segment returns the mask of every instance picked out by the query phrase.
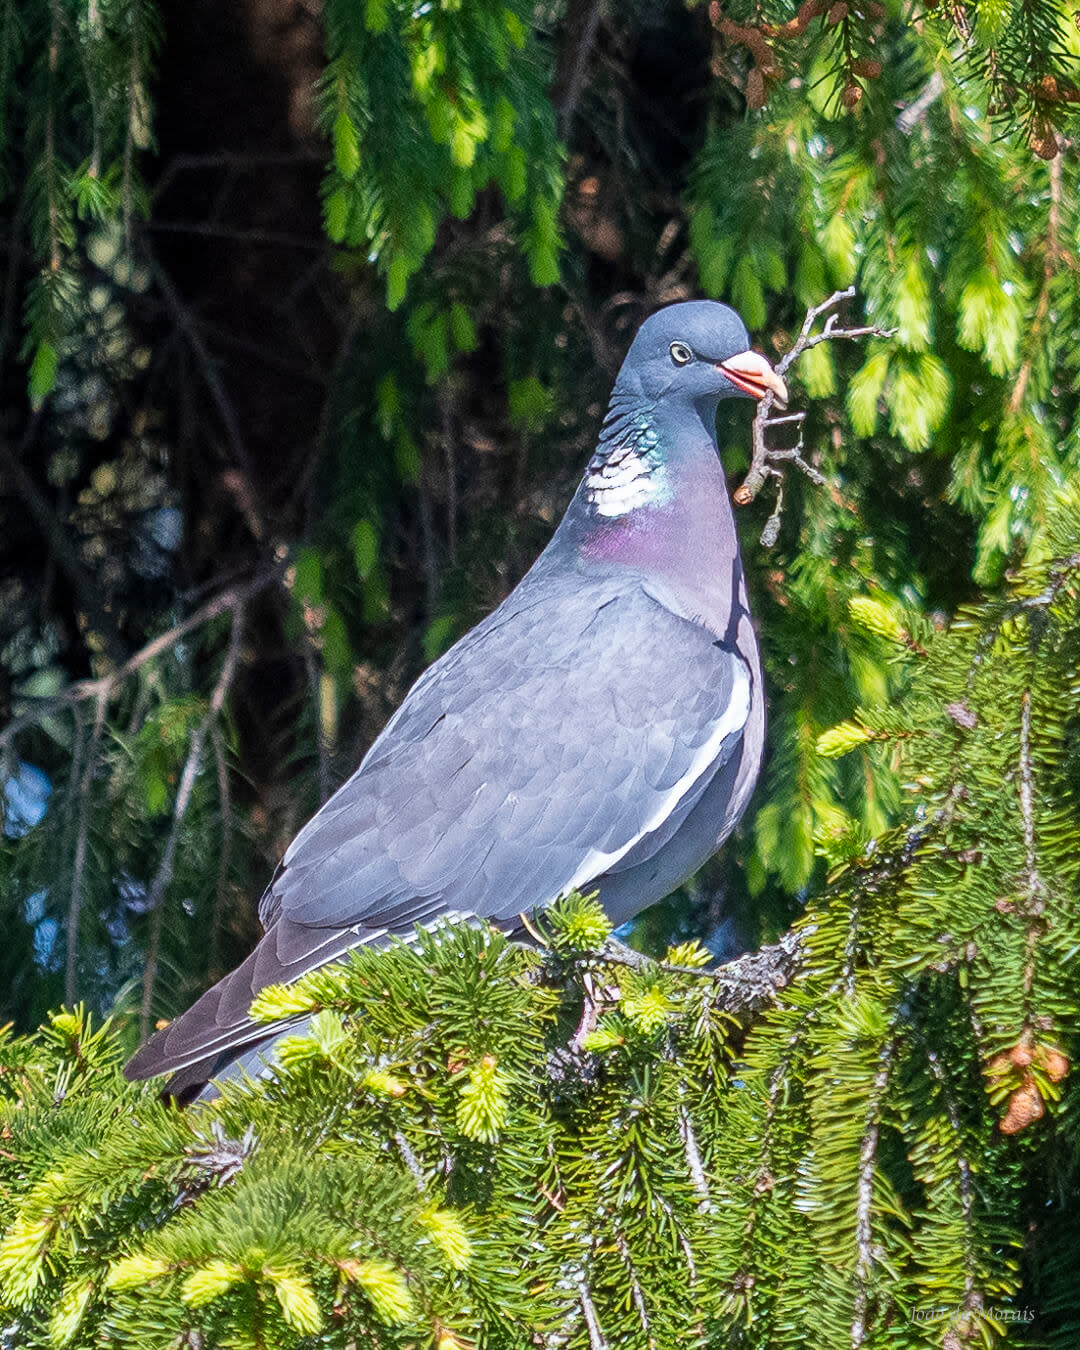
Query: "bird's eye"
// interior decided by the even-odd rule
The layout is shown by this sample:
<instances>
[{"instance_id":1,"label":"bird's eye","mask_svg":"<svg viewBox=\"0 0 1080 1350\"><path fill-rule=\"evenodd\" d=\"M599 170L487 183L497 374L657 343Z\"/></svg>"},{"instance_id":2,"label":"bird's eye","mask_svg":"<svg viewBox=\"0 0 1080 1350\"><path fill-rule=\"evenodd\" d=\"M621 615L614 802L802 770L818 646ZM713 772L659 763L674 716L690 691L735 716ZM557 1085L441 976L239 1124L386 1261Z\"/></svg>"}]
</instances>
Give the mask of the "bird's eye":
<instances>
[{"instance_id":1,"label":"bird's eye","mask_svg":"<svg viewBox=\"0 0 1080 1350\"><path fill-rule=\"evenodd\" d=\"M693 352L684 342L676 341L671 344L669 349L672 359L679 365L685 365L693 358Z\"/></svg>"}]
</instances>

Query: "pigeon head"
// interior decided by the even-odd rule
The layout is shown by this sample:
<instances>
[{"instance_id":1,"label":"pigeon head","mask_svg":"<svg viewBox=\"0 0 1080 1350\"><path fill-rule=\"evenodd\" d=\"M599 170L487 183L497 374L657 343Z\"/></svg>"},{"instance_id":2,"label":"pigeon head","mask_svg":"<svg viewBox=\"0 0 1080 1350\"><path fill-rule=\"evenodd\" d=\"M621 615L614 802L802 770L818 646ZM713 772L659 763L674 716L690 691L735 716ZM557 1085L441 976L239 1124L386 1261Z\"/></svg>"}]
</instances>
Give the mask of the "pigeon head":
<instances>
[{"instance_id":1,"label":"pigeon head","mask_svg":"<svg viewBox=\"0 0 1080 1350\"><path fill-rule=\"evenodd\" d=\"M643 322L620 368L594 456L590 462L580 490L580 501L592 525L616 518L647 531L650 508L667 508L677 496L700 501L723 483L716 457L716 412L721 399L742 396L761 400L769 393L783 407L788 395L783 380L763 356L750 350L747 330L735 310L716 302L700 301L670 305Z\"/></svg>"},{"instance_id":2,"label":"pigeon head","mask_svg":"<svg viewBox=\"0 0 1080 1350\"><path fill-rule=\"evenodd\" d=\"M693 408L710 427L720 399L739 395L759 399L771 391L779 405L786 405L787 393L784 382L762 355L750 350L748 332L735 310L710 300L674 304L655 313L641 326L620 369L614 395L672 407L681 403Z\"/></svg>"}]
</instances>

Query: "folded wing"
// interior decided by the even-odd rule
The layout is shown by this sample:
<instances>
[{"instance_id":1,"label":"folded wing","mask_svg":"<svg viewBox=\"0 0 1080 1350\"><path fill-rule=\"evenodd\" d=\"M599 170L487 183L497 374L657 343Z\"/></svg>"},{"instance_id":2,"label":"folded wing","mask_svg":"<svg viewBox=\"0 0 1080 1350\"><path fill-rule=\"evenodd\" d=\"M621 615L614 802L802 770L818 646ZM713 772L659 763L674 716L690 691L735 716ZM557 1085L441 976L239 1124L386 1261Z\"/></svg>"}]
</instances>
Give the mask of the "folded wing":
<instances>
[{"instance_id":1,"label":"folded wing","mask_svg":"<svg viewBox=\"0 0 1080 1350\"><path fill-rule=\"evenodd\" d=\"M144 1046L128 1068L131 1077L151 1076L251 1044L268 1033L246 1019L251 998L264 984L292 979L355 946L449 916L476 916L507 922L574 887L583 888L630 856L636 861L658 850L671 838L738 744L750 704L750 671L742 659L702 627L670 612L631 578L549 579L539 588L524 586L422 676L354 774L303 829L289 847L259 908L267 933L251 958ZM660 897L642 896L642 908Z\"/></svg>"}]
</instances>

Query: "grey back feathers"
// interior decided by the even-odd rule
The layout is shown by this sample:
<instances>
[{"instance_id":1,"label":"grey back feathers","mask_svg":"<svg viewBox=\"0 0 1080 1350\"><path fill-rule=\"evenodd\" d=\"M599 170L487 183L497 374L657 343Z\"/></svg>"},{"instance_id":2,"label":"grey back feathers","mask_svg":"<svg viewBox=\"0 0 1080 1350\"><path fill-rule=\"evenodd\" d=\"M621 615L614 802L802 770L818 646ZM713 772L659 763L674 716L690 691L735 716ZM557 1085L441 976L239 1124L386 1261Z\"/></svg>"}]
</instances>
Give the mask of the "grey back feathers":
<instances>
[{"instance_id":1,"label":"grey back feathers","mask_svg":"<svg viewBox=\"0 0 1080 1350\"><path fill-rule=\"evenodd\" d=\"M349 949L452 917L481 917L518 930L520 917L571 889L596 890L617 924L664 896L715 851L743 811L758 771L764 709L757 646L748 617L734 528L706 409L733 392L716 365L746 348L746 332L732 310L703 301L662 311L642 326L619 375L608 425L626 424L599 451L560 531L508 599L421 676L353 775L299 833L286 852L259 906L266 934L250 958L144 1045L125 1069L130 1078L173 1072L167 1091L184 1098L238 1057L261 1051L282 1029L251 1023L247 1012L257 990L343 956ZM643 441L664 466L666 506L635 539L636 498L646 505L637 457ZM610 489L620 503L616 521L596 512L596 496ZM703 357L680 366L670 352L677 341ZM611 472L604 476L605 456L622 448ZM665 527L680 534L665 546Z\"/></svg>"}]
</instances>

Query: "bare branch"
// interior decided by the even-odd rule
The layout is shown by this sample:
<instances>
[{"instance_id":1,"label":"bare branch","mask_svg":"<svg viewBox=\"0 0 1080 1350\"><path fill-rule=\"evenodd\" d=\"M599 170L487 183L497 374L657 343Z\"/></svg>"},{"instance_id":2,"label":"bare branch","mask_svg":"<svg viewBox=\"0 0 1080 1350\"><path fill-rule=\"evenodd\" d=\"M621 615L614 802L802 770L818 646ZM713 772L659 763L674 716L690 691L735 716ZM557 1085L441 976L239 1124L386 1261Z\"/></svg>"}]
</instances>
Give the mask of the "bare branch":
<instances>
[{"instance_id":1,"label":"bare branch","mask_svg":"<svg viewBox=\"0 0 1080 1350\"><path fill-rule=\"evenodd\" d=\"M895 122L896 128L907 137L925 117L930 108L944 91L945 85L940 71L935 69L920 93L910 104L903 108L896 118Z\"/></svg>"},{"instance_id":2,"label":"bare branch","mask_svg":"<svg viewBox=\"0 0 1080 1350\"><path fill-rule=\"evenodd\" d=\"M260 174L271 168L292 165L323 164L326 156L321 148L314 148L265 153L239 153L222 151L206 154L183 154L174 156L154 187L151 199L156 202L180 173L195 171L224 171L232 175L246 172Z\"/></svg>"},{"instance_id":3,"label":"bare branch","mask_svg":"<svg viewBox=\"0 0 1080 1350\"><path fill-rule=\"evenodd\" d=\"M756 499L768 478L782 479L778 463L791 463L819 487L825 485L825 478L804 458L803 428L805 412L787 413L777 417L770 416L775 400L774 392L768 391L759 403L752 427L752 455L750 467L743 482L732 495L737 505L746 505ZM871 326L843 328L837 326L838 316L834 311L839 304L855 296L855 287L836 292L820 304L809 309L795 343L776 365L777 372L783 375L804 352L826 341L872 337L889 338L894 331ZM799 426L796 446L773 450L766 443L766 431L771 427L793 424ZM778 537L782 507L782 496L778 489L777 501L762 533L762 544L770 548ZM821 331L813 334L814 325L824 315L828 315Z\"/></svg>"},{"instance_id":4,"label":"bare branch","mask_svg":"<svg viewBox=\"0 0 1080 1350\"><path fill-rule=\"evenodd\" d=\"M177 291L165 269L151 257L150 265L156 285L178 328L187 341L207 390L217 410L235 461L243 470L250 499L253 504L257 501L252 459L240 429L240 424L216 365L205 344L197 322ZM262 538L265 532L260 513L252 509L245 513L248 525L257 538Z\"/></svg>"},{"instance_id":5,"label":"bare branch","mask_svg":"<svg viewBox=\"0 0 1080 1350\"><path fill-rule=\"evenodd\" d=\"M439 567L436 553L433 514L427 468L422 467L417 487L423 568L425 581L425 618L429 624L435 617L439 586Z\"/></svg>"},{"instance_id":6,"label":"bare branch","mask_svg":"<svg viewBox=\"0 0 1080 1350\"><path fill-rule=\"evenodd\" d=\"M560 136L565 137L574 120L584 83L590 57L596 38L603 6L602 0L593 0L587 4L580 2L572 5L568 10L563 48L559 55L555 98Z\"/></svg>"},{"instance_id":7,"label":"bare branch","mask_svg":"<svg viewBox=\"0 0 1080 1350\"><path fill-rule=\"evenodd\" d=\"M608 1343L602 1332L596 1310L591 1298L590 1292L584 1278L579 1278L578 1283L579 1300L587 1330L590 1350L609 1350Z\"/></svg>"},{"instance_id":8,"label":"bare branch","mask_svg":"<svg viewBox=\"0 0 1080 1350\"><path fill-rule=\"evenodd\" d=\"M872 1088L860 1148L856 1196L856 1253L855 1276L857 1286L850 1341L852 1350L860 1350L866 1340L871 1294L871 1279L876 1262L872 1228L872 1209L882 1106L890 1077L898 1042L892 1040L882 1050Z\"/></svg>"},{"instance_id":9,"label":"bare branch","mask_svg":"<svg viewBox=\"0 0 1080 1350\"><path fill-rule=\"evenodd\" d=\"M24 189L16 204L13 216L9 217L11 228L6 275L4 280L2 304L0 304L0 376L3 372L7 354L14 341L19 308L20 285L20 270L23 260L24 240L23 231L28 189Z\"/></svg>"},{"instance_id":10,"label":"bare branch","mask_svg":"<svg viewBox=\"0 0 1080 1350\"><path fill-rule=\"evenodd\" d=\"M98 582L85 566L62 521L55 512L48 498L39 488L20 458L23 449L31 444L40 424L40 415L33 415L19 450L13 449L4 438L0 438L0 460L37 526L58 566L72 585L77 607L89 630L100 635L105 642L107 653L115 657L118 644L115 623L101 603Z\"/></svg>"},{"instance_id":11,"label":"bare branch","mask_svg":"<svg viewBox=\"0 0 1080 1350\"><path fill-rule=\"evenodd\" d=\"M742 1018L750 1016L774 1001L778 992L794 981L802 971L805 954L804 939L814 930L806 928L788 932L777 942L713 968L685 966L664 962L656 963L661 970L710 980L717 986L712 1002L714 1009ZM603 963L640 970L653 965L647 958L622 945L610 943L598 954Z\"/></svg>"},{"instance_id":12,"label":"bare branch","mask_svg":"<svg viewBox=\"0 0 1080 1350\"><path fill-rule=\"evenodd\" d=\"M398 1131L392 1136L405 1164L421 1193L425 1192L426 1180L423 1168L402 1132Z\"/></svg>"},{"instance_id":13,"label":"bare branch","mask_svg":"<svg viewBox=\"0 0 1080 1350\"><path fill-rule=\"evenodd\" d=\"M107 709L108 700L103 691L98 694L93 727L90 735L85 769L80 773L75 769L79 802L77 831L66 930L65 986L64 1001L67 1006L73 1006L77 997L77 967L78 943L89 830L90 804L99 746Z\"/></svg>"},{"instance_id":14,"label":"bare branch","mask_svg":"<svg viewBox=\"0 0 1080 1350\"><path fill-rule=\"evenodd\" d=\"M759 951L746 954L707 973L715 983L717 991L713 999L714 1008L742 1017L755 1013L775 1001L777 994L795 980L802 971L805 958L804 940L808 930L790 930L777 943L762 947Z\"/></svg>"},{"instance_id":15,"label":"bare branch","mask_svg":"<svg viewBox=\"0 0 1080 1350\"><path fill-rule=\"evenodd\" d=\"M704 1212L711 1212L712 1208L708 1183L701 1157L700 1150L689 1113L684 1104L680 1104L678 1111L679 1132L683 1145L688 1168L695 1192L700 1200L699 1208Z\"/></svg>"},{"instance_id":16,"label":"bare branch","mask_svg":"<svg viewBox=\"0 0 1080 1350\"><path fill-rule=\"evenodd\" d=\"M152 221L148 228L155 233L175 233L206 237L230 241L245 246L286 247L324 255L327 249L319 239L284 232L242 228L202 222L162 221Z\"/></svg>"},{"instance_id":17,"label":"bare branch","mask_svg":"<svg viewBox=\"0 0 1080 1350\"><path fill-rule=\"evenodd\" d=\"M244 611L241 603L234 608L230 642L207 711L193 734L177 791L170 828L162 858L148 890L147 907L153 914L150 940L144 969L143 990L140 1018L141 1036L144 1040L149 1031L154 982L156 977L164 915L164 894L172 878L180 831L191 800L206 739L220 715L239 663Z\"/></svg>"},{"instance_id":18,"label":"bare branch","mask_svg":"<svg viewBox=\"0 0 1080 1350\"><path fill-rule=\"evenodd\" d=\"M0 751L10 744L20 732L80 703L101 697L113 698L130 676L156 657L169 650L191 633L229 612L235 612L279 577L279 572L275 569L263 572L250 580L228 588L209 600L186 619L152 640L114 671L101 678L76 682L57 695L39 699L23 698L30 706L0 729Z\"/></svg>"},{"instance_id":19,"label":"bare branch","mask_svg":"<svg viewBox=\"0 0 1080 1350\"><path fill-rule=\"evenodd\" d=\"M218 863L218 871L210 933L208 967L211 972L216 974L220 961L220 946L226 893L231 864L232 841L233 829L229 777L225 743L219 723L215 721L210 731L215 760L218 788L221 847Z\"/></svg>"},{"instance_id":20,"label":"bare branch","mask_svg":"<svg viewBox=\"0 0 1080 1350\"><path fill-rule=\"evenodd\" d=\"M439 399L441 434L445 463L447 536L447 553L449 565L455 567L457 560L457 525L458 509L457 476L454 447L455 441L453 426L453 400L447 383Z\"/></svg>"}]
</instances>

